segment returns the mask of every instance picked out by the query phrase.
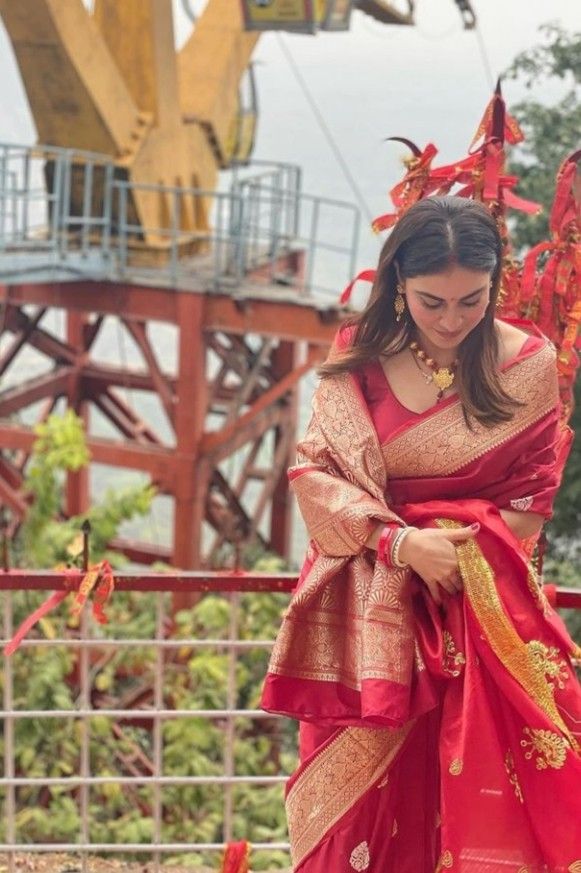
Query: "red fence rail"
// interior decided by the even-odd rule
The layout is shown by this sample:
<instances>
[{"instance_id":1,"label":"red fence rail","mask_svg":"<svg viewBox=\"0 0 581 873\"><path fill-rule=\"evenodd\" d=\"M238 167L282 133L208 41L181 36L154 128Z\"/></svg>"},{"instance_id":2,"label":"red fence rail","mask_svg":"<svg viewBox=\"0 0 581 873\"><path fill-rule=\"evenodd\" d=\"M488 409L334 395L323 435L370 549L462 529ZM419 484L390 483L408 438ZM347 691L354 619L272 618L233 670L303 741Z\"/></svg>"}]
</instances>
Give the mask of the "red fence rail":
<instances>
[{"instance_id":1,"label":"red fence rail","mask_svg":"<svg viewBox=\"0 0 581 873\"><path fill-rule=\"evenodd\" d=\"M253 592L292 593L298 578L296 573L258 573L254 571L221 570L217 571L193 571L177 573L115 573L115 589L121 591L167 592L184 592L193 593L228 592L249 593ZM36 571L11 569L0 572L0 590L40 590L61 591L70 588L77 575L79 582L84 574L80 571L67 571L67 576L57 571ZM581 588L560 587L547 582L543 587L551 604L558 608L581 609Z\"/></svg>"}]
</instances>

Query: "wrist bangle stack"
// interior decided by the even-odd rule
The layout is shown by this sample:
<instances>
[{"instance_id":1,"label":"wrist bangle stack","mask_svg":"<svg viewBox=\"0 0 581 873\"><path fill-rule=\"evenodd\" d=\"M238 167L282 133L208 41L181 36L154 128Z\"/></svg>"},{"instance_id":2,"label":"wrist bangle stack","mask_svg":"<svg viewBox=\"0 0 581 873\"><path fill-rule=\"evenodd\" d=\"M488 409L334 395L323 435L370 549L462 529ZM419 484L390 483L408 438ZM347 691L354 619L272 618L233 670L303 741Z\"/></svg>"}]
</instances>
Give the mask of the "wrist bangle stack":
<instances>
[{"instance_id":1,"label":"wrist bangle stack","mask_svg":"<svg viewBox=\"0 0 581 873\"><path fill-rule=\"evenodd\" d=\"M393 566L403 569L407 569L410 565L399 560L399 554L401 545L408 534L417 529L416 527L408 526L399 531L395 536L393 541L391 553L391 558Z\"/></svg>"},{"instance_id":2,"label":"wrist bangle stack","mask_svg":"<svg viewBox=\"0 0 581 873\"><path fill-rule=\"evenodd\" d=\"M393 568L392 555L392 547L394 538L401 529L399 525L395 523L386 523L383 529L378 542L377 553L378 559L388 567Z\"/></svg>"},{"instance_id":3,"label":"wrist bangle stack","mask_svg":"<svg viewBox=\"0 0 581 873\"><path fill-rule=\"evenodd\" d=\"M404 569L410 566L400 561L399 557L399 553L402 542L409 533L417 528L410 526L402 527L395 523L387 523L384 527L378 542L377 553L378 560L382 561L388 568L397 568Z\"/></svg>"}]
</instances>

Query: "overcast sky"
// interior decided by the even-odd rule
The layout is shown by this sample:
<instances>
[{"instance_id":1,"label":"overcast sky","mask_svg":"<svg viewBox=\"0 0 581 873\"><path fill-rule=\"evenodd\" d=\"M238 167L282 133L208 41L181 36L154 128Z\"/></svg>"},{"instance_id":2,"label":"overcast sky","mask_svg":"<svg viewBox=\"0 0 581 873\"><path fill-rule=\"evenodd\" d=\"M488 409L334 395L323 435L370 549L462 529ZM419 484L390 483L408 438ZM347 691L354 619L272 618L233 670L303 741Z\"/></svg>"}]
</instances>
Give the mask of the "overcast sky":
<instances>
[{"instance_id":1,"label":"overcast sky","mask_svg":"<svg viewBox=\"0 0 581 873\"><path fill-rule=\"evenodd\" d=\"M517 53L539 42L538 26L552 19L570 30L581 30L581 0L472 0L478 15L482 49L475 33L462 30L460 15L453 0L417 0L416 27L386 27L357 11L353 16L350 32L312 36L284 35L285 44L302 71L310 91L344 157L372 215L385 211L387 204L385 193L401 175L402 147L382 141L389 135L405 136L423 145L430 139L441 149L438 161L446 162L463 156L491 92L489 67L494 78L505 70ZM255 157L298 163L303 167L305 189L316 194L353 200L353 194L304 97L281 48L280 37L271 33L261 36L255 55L261 113ZM5 32L0 28L0 140L27 143L35 140L34 127ZM184 13L181 0L174 0L176 39L179 46L186 39L191 26ZM510 105L522 97L522 87L507 81L504 92ZM191 0L191 4L199 14L204 0ZM540 92L535 96L551 100L551 94Z\"/></svg>"}]
</instances>

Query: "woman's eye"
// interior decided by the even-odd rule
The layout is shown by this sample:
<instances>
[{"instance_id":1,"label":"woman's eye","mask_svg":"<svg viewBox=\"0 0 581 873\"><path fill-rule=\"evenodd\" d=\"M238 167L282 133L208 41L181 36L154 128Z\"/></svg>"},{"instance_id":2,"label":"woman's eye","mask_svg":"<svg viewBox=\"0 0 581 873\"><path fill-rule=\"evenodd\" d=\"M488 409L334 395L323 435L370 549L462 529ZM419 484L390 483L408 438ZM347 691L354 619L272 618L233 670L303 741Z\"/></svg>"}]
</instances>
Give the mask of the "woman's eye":
<instances>
[{"instance_id":1,"label":"woman's eye","mask_svg":"<svg viewBox=\"0 0 581 873\"><path fill-rule=\"evenodd\" d=\"M432 310L436 309L440 307L440 303L433 304L429 304L423 300L423 304L425 308Z\"/></svg>"},{"instance_id":2,"label":"woman's eye","mask_svg":"<svg viewBox=\"0 0 581 873\"><path fill-rule=\"evenodd\" d=\"M475 307L480 302L478 299L472 302L464 302L464 304L462 304L466 307Z\"/></svg>"}]
</instances>

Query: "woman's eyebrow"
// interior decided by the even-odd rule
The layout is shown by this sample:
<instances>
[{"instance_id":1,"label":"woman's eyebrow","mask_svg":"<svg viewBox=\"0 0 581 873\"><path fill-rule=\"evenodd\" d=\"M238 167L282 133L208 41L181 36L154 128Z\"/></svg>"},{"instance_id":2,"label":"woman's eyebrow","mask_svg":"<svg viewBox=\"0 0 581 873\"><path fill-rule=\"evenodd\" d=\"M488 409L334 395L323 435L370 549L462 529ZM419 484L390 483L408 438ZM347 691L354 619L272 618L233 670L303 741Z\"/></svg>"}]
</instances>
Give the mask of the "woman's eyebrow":
<instances>
[{"instance_id":1,"label":"woman's eyebrow","mask_svg":"<svg viewBox=\"0 0 581 873\"><path fill-rule=\"evenodd\" d=\"M461 298L459 299L462 301L466 300L480 293L488 287L485 285L469 293ZM444 298L437 297L437 296L421 290L415 289L417 293L423 296L428 297L436 301L440 302L444 302Z\"/></svg>"}]
</instances>

